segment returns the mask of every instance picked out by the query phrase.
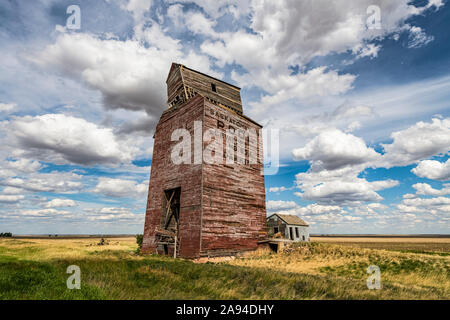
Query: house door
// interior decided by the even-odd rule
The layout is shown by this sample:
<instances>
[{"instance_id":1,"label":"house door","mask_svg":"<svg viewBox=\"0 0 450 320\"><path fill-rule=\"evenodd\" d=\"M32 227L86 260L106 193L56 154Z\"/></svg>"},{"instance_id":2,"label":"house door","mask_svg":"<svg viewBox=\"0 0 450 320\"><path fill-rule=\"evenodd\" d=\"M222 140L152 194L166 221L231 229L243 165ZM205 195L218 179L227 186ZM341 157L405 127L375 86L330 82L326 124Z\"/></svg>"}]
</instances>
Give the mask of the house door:
<instances>
[{"instance_id":1,"label":"house door","mask_svg":"<svg viewBox=\"0 0 450 320\"><path fill-rule=\"evenodd\" d=\"M293 229L292 227L289 227L289 231L290 239L293 240L294 240Z\"/></svg>"}]
</instances>

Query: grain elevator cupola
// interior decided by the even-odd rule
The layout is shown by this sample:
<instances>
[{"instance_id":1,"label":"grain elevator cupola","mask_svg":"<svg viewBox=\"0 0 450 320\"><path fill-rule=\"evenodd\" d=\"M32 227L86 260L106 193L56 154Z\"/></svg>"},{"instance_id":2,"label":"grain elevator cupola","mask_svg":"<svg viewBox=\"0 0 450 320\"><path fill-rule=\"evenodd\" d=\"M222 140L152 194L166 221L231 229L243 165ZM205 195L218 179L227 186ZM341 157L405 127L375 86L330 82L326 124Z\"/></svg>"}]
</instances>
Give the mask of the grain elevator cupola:
<instances>
[{"instance_id":1,"label":"grain elevator cupola","mask_svg":"<svg viewBox=\"0 0 450 320\"><path fill-rule=\"evenodd\" d=\"M169 109L180 105L197 94L204 96L207 100L217 105L220 105L232 110L239 114L243 114L240 92L240 88L200 72L194 70L180 64L172 63L168 77L166 81L167 86L168 102Z\"/></svg>"}]
</instances>

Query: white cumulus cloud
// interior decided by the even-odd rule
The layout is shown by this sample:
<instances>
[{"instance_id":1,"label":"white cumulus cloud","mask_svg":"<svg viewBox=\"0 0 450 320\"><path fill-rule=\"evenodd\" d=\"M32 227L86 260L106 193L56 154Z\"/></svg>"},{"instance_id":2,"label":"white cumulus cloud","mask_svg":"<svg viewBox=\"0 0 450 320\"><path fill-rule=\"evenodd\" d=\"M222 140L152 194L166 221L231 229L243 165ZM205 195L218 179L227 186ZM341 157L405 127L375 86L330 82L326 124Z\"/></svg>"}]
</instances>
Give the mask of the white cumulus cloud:
<instances>
[{"instance_id":1,"label":"white cumulus cloud","mask_svg":"<svg viewBox=\"0 0 450 320\"><path fill-rule=\"evenodd\" d=\"M23 195L6 195L0 194L0 202L13 203L17 202L25 198Z\"/></svg>"},{"instance_id":2,"label":"white cumulus cloud","mask_svg":"<svg viewBox=\"0 0 450 320\"><path fill-rule=\"evenodd\" d=\"M417 183L412 186L416 190L416 194L421 195L442 196L450 194L450 184L444 184L443 188L439 189L434 189L433 187L426 183Z\"/></svg>"},{"instance_id":3,"label":"white cumulus cloud","mask_svg":"<svg viewBox=\"0 0 450 320\"><path fill-rule=\"evenodd\" d=\"M364 140L351 134L335 129L323 132L307 143L305 147L296 149L292 152L295 160L311 160L315 167L320 167L327 170L332 170L342 168L349 165L355 165L377 160L380 156L376 151L366 146Z\"/></svg>"},{"instance_id":4,"label":"white cumulus cloud","mask_svg":"<svg viewBox=\"0 0 450 320\"><path fill-rule=\"evenodd\" d=\"M146 183L139 183L135 181L129 180L101 177L99 177L97 186L92 190L97 193L101 193L108 196L115 197L131 197L140 196L144 195L148 187Z\"/></svg>"},{"instance_id":5,"label":"white cumulus cloud","mask_svg":"<svg viewBox=\"0 0 450 320\"><path fill-rule=\"evenodd\" d=\"M445 162L441 162L434 160L426 160L420 161L416 167L411 170L414 174L420 177L436 180L441 180L443 181L450 180L450 158Z\"/></svg>"},{"instance_id":6,"label":"white cumulus cloud","mask_svg":"<svg viewBox=\"0 0 450 320\"><path fill-rule=\"evenodd\" d=\"M384 167L403 166L408 165L428 158L435 155L446 154L450 151L450 118L442 119L435 118L430 122L419 122L412 126L404 130L398 131L391 134L393 142L389 144L382 144L385 151L382 164Z\"/></svg>"},{"instance_id":7,"label":"white cumulus cloud","mask_svg":"<svg viewBox=\"0 0 450 320\"><path fill-rule=\"evenodd\" d=\"M16 140L18 145L22 148L24 154L31 154L38 158L45 161L52 160L56 162L66 162L86 165L99 163L106 164L123 163L130 162L137 153L138 149L132 146L131 141L119 141L110 128L104 128L80 118L75 117L62 114L48 114L44 115L32 117L32 116L19 117L12 120L8 126L9 134Z\"/></svg>"},{"instance_id":8,"label":"white cumulus cloud","mask_svg":"<svg viewBox=\"0 0 450 320\"><path fill-rule=\"evenodd\" d=\"M76 204L76 202L70 199L54 199L50 201L44 206L47 208L66 207L74 207Z\"/></svg>"},{"instance_id":9,"label":"white cumulus cloud","mask_svg":"<svg viewBox=\"0 0 450 320\"><path fill-rule=\"evenodd\" d=\"M297 204L293 201L285 201L279 200L275 201L273 200L269 200L271 201L267 201L266 206L267 210L272 211L287 209L293 208L297 206Z\"/></svg>"}]
</instances>

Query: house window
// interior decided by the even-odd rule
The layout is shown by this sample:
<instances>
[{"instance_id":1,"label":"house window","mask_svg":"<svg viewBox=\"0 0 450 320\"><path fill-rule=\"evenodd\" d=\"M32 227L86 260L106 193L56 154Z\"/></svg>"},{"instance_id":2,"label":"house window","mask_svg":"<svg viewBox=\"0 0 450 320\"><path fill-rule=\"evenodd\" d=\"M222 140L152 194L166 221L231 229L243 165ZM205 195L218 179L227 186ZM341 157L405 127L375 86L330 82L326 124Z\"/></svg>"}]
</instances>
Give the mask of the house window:
<instances>
[{"instance_id":1,"label":"house window","mask_svg":"<svg viewBox=\"0 0 450 320\"><path fill-rule=\"evenodd\" d=\"M217 92L216 87L216 85L212 83L211 84L211 88L213 92Z\"/></svg>"},{"instance_id":2,"label":"house window","mask_svg":"<svg viewBox=\"0 0 450 320\"><path fill-rule=\"evenodd\" d=\"M274 234L278 233L279 231L278 227L274 227Z\"/></svg>"},{"instance_id":3,"label":"house window","mask_svg":"<svg viewBox=\"0 0 450 320\"><path fill-rule=\"evenodd\" d=\"M295 227L295 230L296 238L299 238L299 232L298 227Z\"/></svg>"}]
</instances>

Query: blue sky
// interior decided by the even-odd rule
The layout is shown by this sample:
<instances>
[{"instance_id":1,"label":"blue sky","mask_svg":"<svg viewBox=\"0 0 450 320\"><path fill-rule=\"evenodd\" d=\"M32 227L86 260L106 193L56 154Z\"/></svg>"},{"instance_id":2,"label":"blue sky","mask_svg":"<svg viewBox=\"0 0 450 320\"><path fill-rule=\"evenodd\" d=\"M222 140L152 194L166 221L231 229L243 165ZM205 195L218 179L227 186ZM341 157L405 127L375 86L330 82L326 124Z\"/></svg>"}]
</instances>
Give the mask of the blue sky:
<instances>
[{"instance_id":1,"label":"blue sky","mask_svg":"<svg viewBox=\"0 0 450 320\"><path fill-rule=\"evenodd\" d=\"M22 233L142 233L148 182L151 165L154 127L166 105L165 81L171 62L175 61L240 86L245 113L269 129L279 130L280 166L277 175L266 175L267 211L298 215L311 224L311 233L450 233L450 105L450 6L446 0L400 1L377 0L343 1L318 0L242 1L226 0L166 1L146 0L42 1L5 1L0 4L0 144L0 232ZM67 28L67 7L78 4L81 13L79 30ZM368 9L372 4L379 8L379 17Z\"/></svg>"}]
</instances>

